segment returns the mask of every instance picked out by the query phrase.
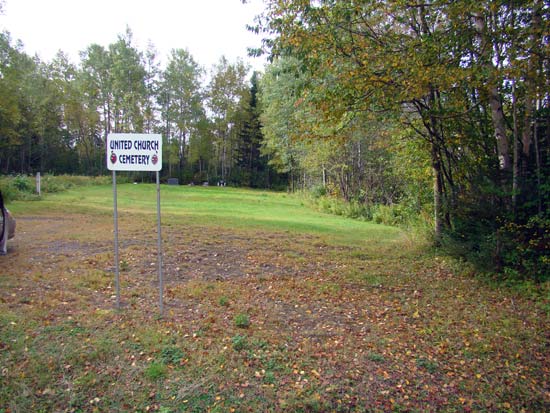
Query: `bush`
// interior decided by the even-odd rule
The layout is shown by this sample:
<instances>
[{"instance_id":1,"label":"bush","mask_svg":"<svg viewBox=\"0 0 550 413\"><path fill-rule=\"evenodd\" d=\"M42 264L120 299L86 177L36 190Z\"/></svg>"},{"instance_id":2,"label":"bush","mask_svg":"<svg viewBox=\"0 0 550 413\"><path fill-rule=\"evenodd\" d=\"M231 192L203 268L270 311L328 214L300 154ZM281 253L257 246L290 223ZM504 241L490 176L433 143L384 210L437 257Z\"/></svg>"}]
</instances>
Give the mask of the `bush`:
<instances>
[{"instance_id":1,"label":"bush","mask_svg":"<svg viewBox=\"0 0 550 413\"><path fill-rule=\"evenodd\" d=\"M5 202L7 203L14 200L30 200L38 198L34 191L34 178L21 175L15 176L8 176L0 178L0 189L2 192Z\"/></svg>"},{"instance_id":2,"label":"bush","mask_svg":"<svg viewBox=\"0 0 550 413\"><path fill-rule=\"evenodd\" d=\"M88 177L84 176L61 175L57 176L46 174L41 178L41 193L52 193L64 191L79 186L102 185L110 184L112 180L111 176ZM9 202L15 200L29 200L38 199L36 192L35 176L15 175L17 176L6 176L0 177L0 186L5 202ZM129 182L129 177L125 174L119 174L117 177L117 183L125 183Z\"/></svg>"},{"instance_id":3,"label":"bush","mask_svg":"<svg viewBox=\"0 0 550 413\"><path fill-rule=\"evenodd\" d=\"M33 186L28 177L20 175L18 175L12 179L12 184L18 191L31 193L33 189Z\"/></svg>"},{"instance_id":4,"label":"bush","mask_svg":"<svg viewBox=\"0 0 550 413\"><path fill-rule=\"evenodd\" d=\"M8 203L18 198L18 191L6 181L0 181L0 190L2 193L3 199L5 203Z\"/></svg>"},{"instance_id":5,"label":"bush","mask_svg":"<svg viewBox=\"0 0 550 413\"><path fill-rule=\"evenodd\" d=\"M356 201L347 202L327 195L322 195L316 196L319 195L312 192L311 201L317 209L323 212L355 219L366 220L372 220L372 214L370 208L366 205Z\"/></svg>"},{"instance_id":6,"label":"bush","mask_svg":"<svg viewBox=\"0 0 550 413\"><path fill-rule=\"evenodd\" d=\"M318 185L318 186L313 187L310 192L312 197L315 199L318 199L327 195L327 191L326 187L322 185Z\"/></svg>"},{"instance_id":7,"label":"bush","mask_svg":"<svg viewBox=\"0 0 550 413\"><path fill-rule=\"evenodd\" d=\"M348 202L330 195L321 195L320 187L312 190L309 194L308 201L315 208L326 213L342 216L348 218L369 221L390 226L407 227L408 229L426 226L426 215L418 205L414 202L403 202L398 204L388 205L379 204L373 205L367 204L358 200L352 200Z\"/></svg>"},{"instance_id":8,"label":"bush","mask_svg":"<svg viewBox=\"0 0 550 413\"><path fill-rule=\"evenodd\" d=\"M364 204L356 201L352 201L347 205L346 216L353 219L357 219L372 220L373 217L371 208Z\"/></svg>"},{"instance_id":9,"label":"bush","mask_svg":"<svg viewBox=\"0 0 550 413\"><path fill-rule=\"evenodd\" d=\"M408 223L412 220L412 211L408 210L406 206L399 204L392 205L377 205L373 207L372 218L374 222L381 224L392 226L402 226Z\"/></svg>"},{"instance_id":10,"label":"bush","mask_svg":"<svg viewBox=\"0 0 550 413\"><path fill-rule=\"evenodd\" d=\"M536 282L544 282L550 280L550 218L538 215L530 218L525 224L508 223L501 228L498 234L502 245L502 257L503 265L508 269L507 273L519 275Z\"/></svg>"}]
</instances>

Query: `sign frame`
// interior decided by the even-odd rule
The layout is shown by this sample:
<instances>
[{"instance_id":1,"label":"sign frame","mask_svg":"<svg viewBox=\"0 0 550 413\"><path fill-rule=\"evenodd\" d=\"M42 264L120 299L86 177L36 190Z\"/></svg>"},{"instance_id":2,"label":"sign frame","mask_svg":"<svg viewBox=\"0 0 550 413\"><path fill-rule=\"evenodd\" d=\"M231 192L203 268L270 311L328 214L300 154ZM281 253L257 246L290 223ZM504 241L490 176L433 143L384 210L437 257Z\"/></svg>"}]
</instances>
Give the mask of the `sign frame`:
<instances>
[{"instance_id":1,"label":"sign frame","mask_svg":"<svg viewBox=\"0 0 550 413\"><path fill-rule=\"evenodd\" d=\"M106 148L106 160L107 168L112 171L150 171L157 172L162 169L162 135L158 134L111 133L107 135Z\"/></svg>"}]
</instances>

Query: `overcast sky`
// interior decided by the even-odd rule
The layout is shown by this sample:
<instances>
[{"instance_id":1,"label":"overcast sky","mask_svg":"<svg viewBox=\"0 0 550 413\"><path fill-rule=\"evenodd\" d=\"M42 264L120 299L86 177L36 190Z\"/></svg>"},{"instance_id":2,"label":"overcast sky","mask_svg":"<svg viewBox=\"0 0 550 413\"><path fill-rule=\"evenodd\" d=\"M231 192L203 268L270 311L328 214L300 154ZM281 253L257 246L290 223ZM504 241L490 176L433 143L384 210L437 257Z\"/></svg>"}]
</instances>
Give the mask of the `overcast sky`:
<instances>
[{"instance_id":1,"label":"overcast sky","mask_svg":"<svg viewBox=\"0 0 550 413\"><path fill-rule=\"evenodd\" d=\"M260 43L260 37L247 31L245 25L253 23L254 16L263 9L262 0L251 0L244 6L240 0L18 0L5 0L3 14L0 18L0 30L10 32L13 41L20 39L23 43L25 52L30 55L38 54L42 60L50 61L59 49L64 51L74 63L79 61L78 53L94 42L106 46L116 41L119 34L124 34L127 26L133 31L134 44L140 51L145 51L150 41L159 52L159 60L164 64L171 49L178 48L188 49L197 62L208 70L224 54L231 62L240 57L257 69L263 68L263 59L247 58L247 47L257 47Z\"/></svg>"}]
</instances>

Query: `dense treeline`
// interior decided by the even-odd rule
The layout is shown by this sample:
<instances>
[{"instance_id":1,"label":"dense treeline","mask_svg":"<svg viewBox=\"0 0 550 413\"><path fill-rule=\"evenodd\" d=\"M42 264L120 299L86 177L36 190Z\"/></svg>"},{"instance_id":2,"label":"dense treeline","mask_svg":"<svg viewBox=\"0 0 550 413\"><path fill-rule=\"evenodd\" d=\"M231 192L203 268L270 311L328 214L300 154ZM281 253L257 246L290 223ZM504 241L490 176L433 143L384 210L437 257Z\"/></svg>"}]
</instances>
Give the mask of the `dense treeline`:
<instances>
[{"instance_id":1,"label":"dense treeline","mask_svg":"<svg viewBox=\"0 0 550 413\"><path fill-rule=\"evenodd\" d=\"M502 269L511 275L526 274L538 280L548 279L550 272L550 37L550 5L542 0L518 1L494 0L453 2L437 0L410 1L268 0L265 12L251 29L264 35L264 44L273 61L264 78L263 111L265 146L281 169L304 180L313 179L324 184L324 188L367 208L375 204L400 204L400 210L415 215L431 209L435 242L453 248L459 254Z\"/></svg>"},{"instance_id":2,"label":"dense treeline","mask_svg":"<svg viewBox=\"0 0 550 413\"><path fill-rule=\"evenodd\" d=\"M43 172L99 175L106 173L104 144L107 135L112 132L159 133L163 134L163 176L178 177L182 183L225 182L254 187L271 187L285 184L284 176L275 172L268 166L268 158L260 153L260 146L257 99L258 77L254 74L250 80L248 67L241 61L231 63L222 57L212 70L207 84L205 72L186 50L172 50L165 68L161 69L153 46L142 52L132 44L132 34L129 29L107 48L94 43L81 52L80 61L75 65L61 52L49 63L26 55L20 43L13 43L8 33L0 34L0 173L25 173Z\"/></svg>"}]
</instances>

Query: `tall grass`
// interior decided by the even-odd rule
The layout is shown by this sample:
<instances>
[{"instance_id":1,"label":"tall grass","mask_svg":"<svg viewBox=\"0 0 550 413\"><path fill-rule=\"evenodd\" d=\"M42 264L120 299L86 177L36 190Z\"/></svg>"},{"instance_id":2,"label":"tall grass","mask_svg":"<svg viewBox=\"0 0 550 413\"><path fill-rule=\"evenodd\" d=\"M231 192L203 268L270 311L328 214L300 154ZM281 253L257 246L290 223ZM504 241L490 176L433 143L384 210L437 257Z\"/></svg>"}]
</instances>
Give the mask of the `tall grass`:
<instances>
[{"instance_id":1,"label":"tall grass","mask_svg":"<svg viewBox=\"0 0 550 413\"><path fill-rule=\"evenodd\" d=\"M331 196L314 191L310 193L305 192L302 195L312 207L322 212L364 221L370 221L379 224L409 229L414 228L425 227L427 223L431 221L429 217L429 211L420 210L415 206L410 206L403 203L398 203L391 205L376 204L370 205L353 200L347 201Z\"/></svg>"}]
</instances>

